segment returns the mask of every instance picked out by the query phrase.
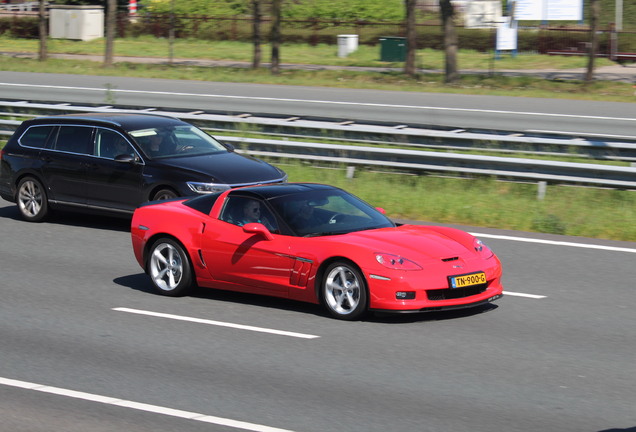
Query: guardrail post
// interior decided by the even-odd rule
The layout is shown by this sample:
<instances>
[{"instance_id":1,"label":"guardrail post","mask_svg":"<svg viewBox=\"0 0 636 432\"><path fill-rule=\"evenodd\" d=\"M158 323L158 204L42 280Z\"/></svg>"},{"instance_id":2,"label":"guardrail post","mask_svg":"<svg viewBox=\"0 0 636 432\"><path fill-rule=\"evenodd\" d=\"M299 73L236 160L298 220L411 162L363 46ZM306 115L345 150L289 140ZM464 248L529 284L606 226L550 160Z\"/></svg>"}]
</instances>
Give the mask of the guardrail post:
<instances>
[{"instance_id":1,"label":"guardrail post","mask_svg":"<svg viewBox=\"0 0 636 432\"><path fill-rule=\"evenodd\" d=\"M538 184L537 199L540 201L542 201L545 197L546 192L547 188L547 182L545 181L539 181Z\"/></svg>"},{"instance_id":2,"label":"guardrail post","mask_svg":"<svg viewBox=\"0 0 636 432\"><path fill-rule=\"evenodd\" d=\"M346 178L348 179L352 179L354 178L355 170L355 166L347 166L346 173Z\"/></svg>"}]
</instances>

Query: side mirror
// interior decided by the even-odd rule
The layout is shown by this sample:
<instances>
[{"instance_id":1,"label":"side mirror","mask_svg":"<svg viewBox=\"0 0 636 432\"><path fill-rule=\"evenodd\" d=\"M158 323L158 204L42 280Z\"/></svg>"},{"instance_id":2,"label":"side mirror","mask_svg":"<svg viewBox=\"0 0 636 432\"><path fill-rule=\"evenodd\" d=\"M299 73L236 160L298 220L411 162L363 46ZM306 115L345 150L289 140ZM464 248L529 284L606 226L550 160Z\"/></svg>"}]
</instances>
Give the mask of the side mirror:
<instances>
[{"instance_id":1,"label":"side mirror","mask_svg":"<svg viewBox=\"0 0 636 432\"><path fill-rule=\"evenodd\" d=\"M129 154L120 154L122 155L118 155L113 159L117 162L126 163L136 163L137 159L133 156Z\"/></svg>"},{"instance_id":2,"label":"side mirror","mask_svg":"<svg viewBox=\"0 0 636 432\"><path fill-rule=\"evenodd\" d=\"M376 210L383 215L386 215L386 210L383 208L379 207L375 207Z\"/></svg>"},{"instance_id":3,"label":"side mirror","mask_svg":"<svg viewBox=\"0 0 636 432\"><path fill-rule=\"evenodd\" d=\"M235 148L232 144L224 142L222 142L223 146L230 152L235 152Z\"/></svg>"},{"instance_id":4,"label":"side mirror","mask_svg":"<svg viewBox=\"0 0 636 432\"><path fill-rule=\"evenodd\" d=\"M259 223L249 223L243 226L243 232L250 234L255 234L263 236L267 240L273 240L274 238L272 234L263 224Z\"/></svg>"}]
</instances>

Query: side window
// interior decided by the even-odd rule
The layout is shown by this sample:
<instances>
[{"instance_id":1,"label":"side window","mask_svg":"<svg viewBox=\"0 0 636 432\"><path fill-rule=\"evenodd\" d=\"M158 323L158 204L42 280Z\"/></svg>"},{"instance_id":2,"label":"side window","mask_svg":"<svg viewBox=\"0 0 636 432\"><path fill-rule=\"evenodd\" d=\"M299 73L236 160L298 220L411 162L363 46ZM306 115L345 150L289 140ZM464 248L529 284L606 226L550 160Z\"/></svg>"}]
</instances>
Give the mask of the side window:
<instances>
[{"instance_id":1,"label":"side window","mask_svg":"<svg viewBox=\"0 0 636 432\"><path fill-rule=\"evenodd\" d=\"M48 140L56 126L33 126L28 129L19 139L19 144L26 147L39 148L44 148Z\"/></svg>"},{"instance_id":2,"label":"side window","mask_svg":"<svg viewBox=\"0 0 636 432\"><path fill-rule=\"evenodd\" d=\"M85 126L61 126L53 149L60 151L82 154L93 154L92 141L91 139L93 128Z\"/></svg>"},{"instance_id":3,"label":"side window","mask_svg":"<svg viewBox=\"0 0 636 432\"><path fill-rule=\"evenodd\" d=\"M117 156L122 155L129 155L134 156L135 152L125 138L115 131L101 128L97 128L95 138L95 155L106 158L113 159Z\"/></svg>"},{"instance_id":4,"label":"side window","mask_svg":"<svg viewBox=\"0 0 636 432\"><path fill-rule=\"evenodd\" d=\"M245 197L229 197L226 202L223 210L220 219L224 221L235 225L242 226L248 223L260 223L266 226L271 232L276 232L277 228L275 219L266 206L262 204L259 200Z\"/></svg>"}]
</instances>

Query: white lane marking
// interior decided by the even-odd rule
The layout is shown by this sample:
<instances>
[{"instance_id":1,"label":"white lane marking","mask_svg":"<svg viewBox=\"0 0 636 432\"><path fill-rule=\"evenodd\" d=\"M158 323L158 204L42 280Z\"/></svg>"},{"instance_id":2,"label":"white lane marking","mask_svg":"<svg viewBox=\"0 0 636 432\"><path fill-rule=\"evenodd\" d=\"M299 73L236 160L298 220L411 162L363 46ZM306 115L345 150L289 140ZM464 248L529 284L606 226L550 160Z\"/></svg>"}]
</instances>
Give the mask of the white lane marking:
<instances>
[{"instance_id":1,"label":"white lane marking","mask_svg":"<svg viewBox=\"0 0 636 432\"><path fill-rule=\"evenodd\" d=\"M293 431L268 426L208 415L142 403L72 390L29 382L16 380L0 377L0 385L2 385L58 395L95 402L159 414L191 420L257 432L291 432Z\"/></svg>"},{"instance_id":2,"label":"white lane marking","mask_svg":"<svg viewBox=\"0 0 636 432\"><path fill-rule=\"evenodd\" d=\"M147 94L177 96L252 100L272 101L283 102L320 104L354 106L362 106L388 108L395 108L425 110L450 111L454 111L472 113L487 113L528 116L538 116L567 118L588 119L622 121L635 122L636 118L628 118L566 114L494 110L441 107L385 104L379 103L368 103L337 101L265 97L245 96L210 94L198 94L179 92L151 91L147 90L133 90L112 88L107 91L115 93ZM11 83L0 83L0 86L27 87L67 90L74 90L103 92L108 89L104 88L78 87Z\"/></svg>"},{"instance_id":3,"label":"white lane marking","mask_svg":"<svg viewBox=\"0 0 636 432\"><path fill-rule=\"evenodd\" d=\"M111 310L130 313L157 317L203 324L226 327L257 332L300 338L307 339L312 339L319 338L320 336L298 333L265 328L244 325L210 320L184 316L147 311L120 307L118 307Z\"/></svg>"},{"instance_id":4,"label":"white lane marking","mask_svg":"<svg viewBox=\"0 0 636 432\"><path fill-rule=\"evenodd\" d=\"M469 233L472 235L482 238L487 238L498 239L522 242L545 244L551 245L573 247L601 250L619 252L636 253L636 249L630 248L617 247L571 242L546 240L533 238L528 238L511 236L477 233Z\"/></svg>"},{"instance_id":5,"label":"white lane marking","mask_svg":"<svg viewBox=\"0 0 636 432\"><path fill-rule=\"evenodd\" d=\"M548 296L542 295L537 295L533 294L521 293L507 291L503 291L503 294L509 296L513 296L529 298L534 299L543 299L547 297Z\"/></svg>"}]
</instances>

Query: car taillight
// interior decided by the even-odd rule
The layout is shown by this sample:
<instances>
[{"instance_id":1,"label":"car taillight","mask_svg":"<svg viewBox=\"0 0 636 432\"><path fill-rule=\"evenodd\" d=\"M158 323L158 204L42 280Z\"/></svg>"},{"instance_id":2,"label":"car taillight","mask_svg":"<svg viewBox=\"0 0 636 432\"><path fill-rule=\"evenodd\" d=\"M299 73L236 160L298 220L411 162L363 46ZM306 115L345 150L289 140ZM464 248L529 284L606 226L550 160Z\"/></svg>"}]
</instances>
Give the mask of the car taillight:
<instances>
[{"instance_id":1,"label":"car taillight","mask_svg":"<svg viewBox=\"0 0 636 432\"><path fill-rule=\"evenodd\" d=\"M0 149L0 162L3 158L5 153L5 150L4 149Z\"/></svg>"}]
</instances>

